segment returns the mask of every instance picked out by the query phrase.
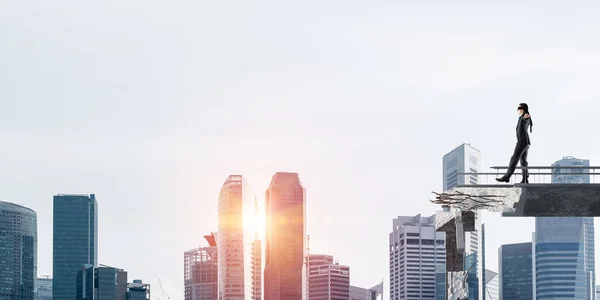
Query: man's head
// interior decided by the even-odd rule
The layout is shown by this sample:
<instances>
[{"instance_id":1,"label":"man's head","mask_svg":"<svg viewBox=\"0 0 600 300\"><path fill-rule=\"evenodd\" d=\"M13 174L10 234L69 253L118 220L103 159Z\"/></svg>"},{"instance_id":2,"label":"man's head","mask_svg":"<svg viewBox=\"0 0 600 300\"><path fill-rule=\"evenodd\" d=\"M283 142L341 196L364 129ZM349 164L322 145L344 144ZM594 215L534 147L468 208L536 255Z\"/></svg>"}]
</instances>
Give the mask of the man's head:
<instances>
[{"instance_id":1,"label":"man's head","mask_svg":"<svg viewBox=\"0 0 600 300\"><path fill-rule=\"evenodd\" d=\"M518 107L518 114L520 115L527 114L529 113L528 106L526 103L520 103Z\"/></svg>"}]
</instances>

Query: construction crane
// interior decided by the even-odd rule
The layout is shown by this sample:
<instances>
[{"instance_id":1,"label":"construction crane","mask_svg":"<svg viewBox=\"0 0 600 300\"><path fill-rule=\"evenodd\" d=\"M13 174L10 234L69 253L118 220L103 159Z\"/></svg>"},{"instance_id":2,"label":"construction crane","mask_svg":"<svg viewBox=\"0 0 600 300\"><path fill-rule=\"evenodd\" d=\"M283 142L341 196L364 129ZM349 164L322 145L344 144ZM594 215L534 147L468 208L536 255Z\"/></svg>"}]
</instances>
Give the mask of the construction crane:
<instances>
[{"instance_id":1,"label":"construction crane","mask_svg":"<svg viewBox=\"0 0 600 300\"><path fill-rule=\"evenodd\" d=\"M162 300L170 300L170 297L166 298L165 295L161 280L159 278L158 280L162 295Z\"/></svg>"}]
</instances>

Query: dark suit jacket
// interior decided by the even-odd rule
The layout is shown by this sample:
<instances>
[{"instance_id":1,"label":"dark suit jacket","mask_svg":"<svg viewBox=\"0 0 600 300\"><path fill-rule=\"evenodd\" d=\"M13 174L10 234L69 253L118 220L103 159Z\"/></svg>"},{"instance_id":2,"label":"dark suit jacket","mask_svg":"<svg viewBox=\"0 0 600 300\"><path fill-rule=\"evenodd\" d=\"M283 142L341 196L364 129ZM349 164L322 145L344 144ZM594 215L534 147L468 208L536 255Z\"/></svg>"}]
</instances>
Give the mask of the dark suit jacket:
<instances>
[{"instance_id":1,"label":"dark suit jacket","mask_svg":"<svg viewBox=\"0 0 600 300\"><path fill-rule=\"evenodd\" d=\"M530 138L527 130L531 124L531 118L526 118L525 119L524 114L519 117L518 123L516 128L517 138L517 143L520 144L525 145L529 145L530 143Z\"/></svg>"}]
</instances>

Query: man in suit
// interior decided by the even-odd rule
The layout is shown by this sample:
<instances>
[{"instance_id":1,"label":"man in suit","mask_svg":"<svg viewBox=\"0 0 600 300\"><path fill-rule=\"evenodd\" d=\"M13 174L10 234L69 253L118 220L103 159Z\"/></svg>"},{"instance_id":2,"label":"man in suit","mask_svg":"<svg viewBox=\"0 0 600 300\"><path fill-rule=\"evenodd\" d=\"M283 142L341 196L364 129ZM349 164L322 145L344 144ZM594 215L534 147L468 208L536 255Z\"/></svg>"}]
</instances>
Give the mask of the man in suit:
<instances>
[{"instance_id":1,"label":"man in suit","mask_svg":"<svg viewBox=\"0 0 600 300\"><path fill-rule=\"evenodd\" d=\"M529 112L527 103L520 103L518 107L518 112L519 116L517 126L516 128L517 142L513 155L510 161L509 166L505 174L500 178L495 178L499 182L509 182L510 178L513 174L519 161L522 167L527 167L528 165L527 158L530 141L529 134L527 130L529 126L531 133L533 124ZM528 180L529 175L527 169L522 169L523 177L521 183L529 183Z\"/></svg>"}]
</instances>

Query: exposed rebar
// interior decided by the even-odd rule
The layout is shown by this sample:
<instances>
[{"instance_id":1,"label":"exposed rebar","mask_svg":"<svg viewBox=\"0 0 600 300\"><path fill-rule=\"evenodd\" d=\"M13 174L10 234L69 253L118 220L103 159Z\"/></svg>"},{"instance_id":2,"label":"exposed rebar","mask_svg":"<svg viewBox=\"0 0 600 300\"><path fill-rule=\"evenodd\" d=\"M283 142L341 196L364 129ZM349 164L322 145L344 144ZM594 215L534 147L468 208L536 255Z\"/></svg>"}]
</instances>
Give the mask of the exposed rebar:
<instances>
[{"instance_id":1,"label":"exposed rebar","mask_svg":"<svg viewBox=\"0 0 600 300\"><path fill-rule=\"evenodd\" d=\"M436 195L436 199L429 201L435 204L455 206L464 206L460 204L464 204L465 207L460 208L464 210L469 211L485 207L494 207L493 203L502 203L502 200L497 200L497 198L505 198L505 195L473 195L464 193L457 191L450 193L449 192L439 193L432 191L432 193ZM468 206L468 203L474 203L476 204L469 207Z\"/></svg>"}]
</instances>

